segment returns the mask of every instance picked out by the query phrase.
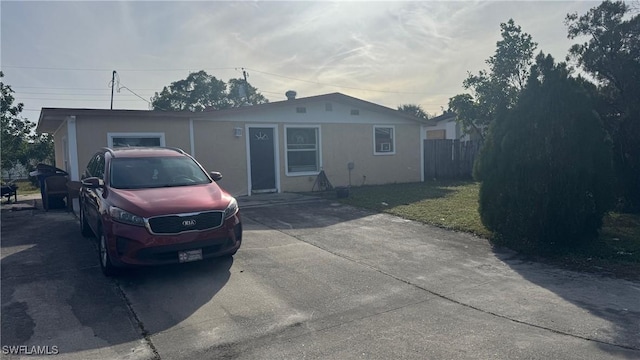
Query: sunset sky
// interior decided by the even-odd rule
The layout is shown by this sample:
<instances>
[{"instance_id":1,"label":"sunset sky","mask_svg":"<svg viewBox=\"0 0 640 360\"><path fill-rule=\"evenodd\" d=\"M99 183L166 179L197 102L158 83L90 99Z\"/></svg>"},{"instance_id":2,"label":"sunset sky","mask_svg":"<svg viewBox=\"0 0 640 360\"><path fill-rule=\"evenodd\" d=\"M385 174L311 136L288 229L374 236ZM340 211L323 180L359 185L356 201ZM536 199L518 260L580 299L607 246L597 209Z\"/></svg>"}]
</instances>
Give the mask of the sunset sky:
<instances>
[{"instance_id":1,"label":"sunset sky","mask_svg":"<svg viewBox=\"0 0 640 360\"><path fill-rule=\"evenodd\" d=\"M242 77L242 67L249 73L249 82L271 101L285 100L285 91L292 89L301 97L338 92L393 108L403 104L417 104L434 116L446 109L449 98L464 91L462 83L468 72L476 73L486 67L485 60L494 53L501 23L512 19L539 44L538 49L562 61L573 41L568 39L564 19L567 13L585 13L600 2L518 1L398 1L390 2L368 1L309 2L239 1L222 2L148 1L111 2L77 1L60 2L4 1L0 4L1 22L1 64L5 83L13 87L17 101L25 104L24 117L36 122L42 107L91 108L108 109L110 105L112 71L117 70L119 91L114 94L114 109L149 109L149 98L171 82L186 78L189 72L203 70L223 81Z\"/></svg>"}]
</instances>

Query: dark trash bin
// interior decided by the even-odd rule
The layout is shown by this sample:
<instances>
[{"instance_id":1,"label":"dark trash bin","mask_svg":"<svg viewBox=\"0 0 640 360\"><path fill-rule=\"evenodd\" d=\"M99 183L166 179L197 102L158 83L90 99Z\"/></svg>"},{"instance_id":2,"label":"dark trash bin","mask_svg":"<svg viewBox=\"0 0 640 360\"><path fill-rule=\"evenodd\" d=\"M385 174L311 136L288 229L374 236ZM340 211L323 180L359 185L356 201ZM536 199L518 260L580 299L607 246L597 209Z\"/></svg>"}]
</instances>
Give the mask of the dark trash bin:
<instances>
[{"instance_id":1,"label":"dark trash bin","mask_svg":"<svg viewBox=\"0 0 640 360\"><path fill-rule=\"evenodd\" d=\"M45 164L38 164L35 170L28 174L37 178L40 186L41 197L43 204L48 204L47 208L63 208L66 206L64 202L63 198L56 196L52 196L45 199L46 196L45 191L45 179L52 176L62 176L67 177L68 173L63 170L53 166Z\"/></svg>"},{"instance_id":2,"label":"dark trash bin","mask_svg":"<svg viewBox=\"0 0 640 360\"><path fill-rule=\"evenodd\" d=\"M349 197L349 188L347 187L337 187L335 188L336 192L336 197L339 198L345 198Z\"/></svg>"}]
</instances>

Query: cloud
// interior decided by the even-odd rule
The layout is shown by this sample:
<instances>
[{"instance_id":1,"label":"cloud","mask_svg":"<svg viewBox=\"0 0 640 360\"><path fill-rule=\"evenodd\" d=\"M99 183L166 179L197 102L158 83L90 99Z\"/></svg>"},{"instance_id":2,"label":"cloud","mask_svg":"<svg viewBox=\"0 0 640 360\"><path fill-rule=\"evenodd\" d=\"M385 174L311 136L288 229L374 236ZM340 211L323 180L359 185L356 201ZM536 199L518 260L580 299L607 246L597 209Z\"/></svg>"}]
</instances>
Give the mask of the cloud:
<instances>
[{"instance_id":1,"label":"cloud","mask_svg":"<svg viewBox=\"0 0 640 360\"><path fill-rule=\"evenodd\" d=\"M31 109L47 106L64 107L109 107L111 70L117 70L122 84L148 98L164 86L186 77L189 71L205 70L223 81L242 76L240 68L249 68L249 81L272 100L283 100L285 90L296 89L299 97L338 91L391 107L408 103L421 104L429 112L439 112L451 96L463 92L462 82L469 71L474 73L486 67L485 60L495 52L495 43L500 38L499 24L512 18L540 44L538 48L562 60L570 44L563 23L566 13L576 11L584 13L598 2L493 2L489 1L305 2L296 1L282 2L207 1L201 2L2 2L2 62L6 73L5 79L19 91L16 97ZM103 96L79 96L69 100L51 90L53 100L40 100L46 96L29 96L22 87L31 87L104 89ZM118 108L146 109L148 104L124 90L115 96ZM67 69L71 70L45 70L32 67Z\"/></svg>"}]
</instances>

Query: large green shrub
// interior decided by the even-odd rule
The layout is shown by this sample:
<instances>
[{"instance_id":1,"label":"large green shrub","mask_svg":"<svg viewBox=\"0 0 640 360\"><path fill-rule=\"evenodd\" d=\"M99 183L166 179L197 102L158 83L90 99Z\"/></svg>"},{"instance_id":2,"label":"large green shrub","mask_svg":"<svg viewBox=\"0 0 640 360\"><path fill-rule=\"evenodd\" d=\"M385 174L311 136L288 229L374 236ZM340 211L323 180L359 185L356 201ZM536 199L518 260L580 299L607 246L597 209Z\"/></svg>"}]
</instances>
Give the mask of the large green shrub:
<instances>
[{"instance_id":1,"label":"large green shrub","mask_svg":"<svg viewBox=\"0 0 640 360\"><path fill-rule=\"evenodd\" d=\"M500 115L493 124L476 164L474 175L481 182L479 204L479 210L483 224L505 243L521 250L538 251L563 251L595 239L602 224L602 217L612 204L612 163L611 146L600 119L582 85L582 80L571 78L565 64L555 65L552 57L540 54L516 106Z\"/></svg>"}]
</instances>

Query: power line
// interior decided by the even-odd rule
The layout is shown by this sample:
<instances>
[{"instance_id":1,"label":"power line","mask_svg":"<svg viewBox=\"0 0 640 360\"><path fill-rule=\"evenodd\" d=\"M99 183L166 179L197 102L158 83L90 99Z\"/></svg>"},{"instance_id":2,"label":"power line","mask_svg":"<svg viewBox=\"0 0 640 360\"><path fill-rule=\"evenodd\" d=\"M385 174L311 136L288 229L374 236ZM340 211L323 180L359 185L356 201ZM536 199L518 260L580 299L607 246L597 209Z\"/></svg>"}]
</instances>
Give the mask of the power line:
<instances>
[{"instance_id":1,"label":"power line","mask_svg":"<svg viewBox=\"0 0 640 360\"><path fill-rule=\"evenodd\" d=\"M72 99L50 98L23 98L26 100L32 100L51 101L79 101L94 102L109 101L109 100L108 96L103 99ZM118 101L127 101L129 102L134 101L138 101L140 100L130 99L118 99ZM144 101L148 102L147 100Z\"/></svg>"},{"instance_id":2,"label":"power line","mask_svg":"<svg viewBox=\"0 0 640 360\"><path fill-rule=\"evenodd\" d=\"M63 87L46 87L24 86L18 86L12 85L12 88L22 88L39 89L43 89L64 90L95 90L106 91L110 89L106 88L85 88ZM139 88L135 90L142 90L155 91L158 89L150 88Z\"/></svg>"},{"instance_id":3,"label":"power line","mask_svg":"<svg viewBox=\"0 0 640 360\"><path fill-rule=\"evenodd\" d=\"M303 79L267 72L249 68L242 68L242 69L251 71L266 75L318 85L355 90L364 91L384 93L395 94L424 95L428 94L424 92L408 92L404 91L382 90L348 86L326 83L310 80ZM111 69L89 68L66 68L44 67L9 66L3 65L6 68L29 69L51 70L70 71L112 71ZM118 71L139 72L163 72L172 71L193 71L193 69L127 69ZM201 68L206 71L219 70L237 70L239 67L226 67L222 68Z\"/></svg>"},{"instance_id":4,"label":"power line","mask_svg":"<svg viewBox=\"0 0 640 360\"><path fill-rule=\"evenodd\" d=\"M91 96L101 96L105 94L97 94L77 93L62 93L42 92L27 92L17 91L14 93L18 94L39 95L70 95ZM102 90L102 89L99 90L103 91L107 91L106 89Z\"/></svg>"},{"instance_id":5,"label":"power line","mask_svg":"<svg viewBox=\"0 0 640 360\"><path fill-rule=\"evenodd\" d=\"M146 102L147 102L148 105L151 106L151 102L147 100L133 91L127 87L123 85L122 86L118 88L118 92L122 89L124 89L130 92L137 97Z\"/></svg>"},{"instance_id":6,"label":"power line","mask_svg":"<svg viewBox=\"0 0 640 360\"><path fill-rule=\"evenodd\" d=\"M43 70L66 71L107 71L111 72L113 69L101 68L69 68L47 67L39 67L19 66L5 65L3 64L3 68L27 69L32 70ZM117 70L123 72L156 72L179 71L194 71L195 68L198 68L206 71L217 70L232 70L237 69L232 67L230 68L203 68L195 67L193 68L173 69L123 69Z\"/></svg>"},{"instance_id":7,"label":"power line","mask_svg":"<svg viewBox=\"0 0 640 360\"><path fill-rule=\"evenodd\" d=\"M247 68L241 68L243 71L248 70L265 75L330 87L391 94L431 95L423 92L412 92L372 89L340 85L332 84L309 80ZM50 67L3 66L8 68L31 69L55 70L70 71L113 71L108 69L55 68ZM109 88L72 88L52 87L18 86L13 85L14 88L44 89L59 90L63 90L104 91ZM135 91L154 91L155 95L157 89L142 88L133 90L123 85L117 89L119 93L121 88L130 92L134 96L144 101L151 107L151 102L140 95ZM105 100L52 98L24 97L27 100L47 100L54 101L58 100L69 101L83 101L92 102ZM193 71L190 69L127 69L122 71ZM67 96L72 96L72 94L40 93L16 92L16 94L23 94ZM445 107L449 104L435 103L421 103L420 105ZM215 68L203 69L208 71L215 70L239 70L236 66L235 68ZM261 93L279 95L283 94L280 92L260 90ZM73 96L102 96L102 94L73 94ZM131 102L139 100L121 99L117 100L121 101ZM118 84L120 85L119 76L118 73ZM111 81L108 86L111 87Z\"/></svg>"}]
</instances>

